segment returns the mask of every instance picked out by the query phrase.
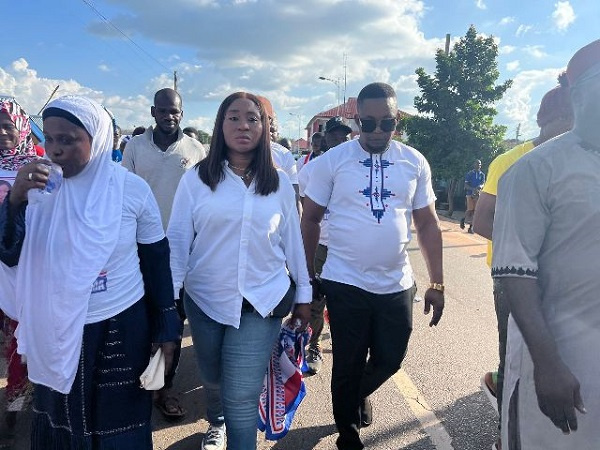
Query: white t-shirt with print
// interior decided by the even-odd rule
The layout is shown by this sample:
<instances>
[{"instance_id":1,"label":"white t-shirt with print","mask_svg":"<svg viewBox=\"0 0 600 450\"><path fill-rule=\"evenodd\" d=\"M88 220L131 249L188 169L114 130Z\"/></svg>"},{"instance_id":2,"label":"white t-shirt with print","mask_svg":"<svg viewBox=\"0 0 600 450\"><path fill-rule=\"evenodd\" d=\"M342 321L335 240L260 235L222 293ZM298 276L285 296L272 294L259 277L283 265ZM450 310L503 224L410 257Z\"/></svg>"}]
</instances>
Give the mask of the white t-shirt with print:
<instances>
[{"instance_id":1,"label":"white t-shirt with print","mask_svg":"<svg viewBox=\"0 0 600 450\"><path fill-rule=\"evenodd\" d=\"M105 268L99 275L92 288L87 315L86 323L95 323L109 318L123 311L136 302L144 296L144 288L137 250L137 244L149 244L157 242L166 237L162 225L160 212L156 201L148 184L138 176L132 173L127 173L124 189L123 212L120 229L114 232L119 234L118 243Z\"/></svg>"},{"instance_id":2,"label":"white t-shirt with print","mask_svg":"<svg viewBox=\"0 0 600 450\"><path fill-rule=\"evenodd\" d=\"M394 293L410 288L414 282L406 249L411 239L410 229L413 210L424 208L435 201L429 164L417 150L393 140L384 154L370 154L363 149L358 140L352 140L335 147L314 160L312 172L304 193L316 203L330 209L328 254L321 278L352 285L376 294Z\"/></svg>"}]
</instances>

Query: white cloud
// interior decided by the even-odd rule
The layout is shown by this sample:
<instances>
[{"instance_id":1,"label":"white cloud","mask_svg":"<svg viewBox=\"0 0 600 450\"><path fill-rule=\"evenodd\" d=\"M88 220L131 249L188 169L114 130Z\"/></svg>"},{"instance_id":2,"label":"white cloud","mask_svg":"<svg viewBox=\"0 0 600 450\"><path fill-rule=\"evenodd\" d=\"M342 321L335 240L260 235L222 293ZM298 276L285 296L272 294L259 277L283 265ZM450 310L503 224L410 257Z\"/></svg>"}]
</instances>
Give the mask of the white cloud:
<instances>
[{"instance_id":1,"label":"white cloud","mask_svg":"<svg viewBox=\"0 0 600 450\"><path fill-rule=\"evenodd\" d=\"M476 7L479 9L483 10L487 9L487 6L485 4L483 0L476 0Z\"/></svg>"},{"instance_id":2,"label":"white cloud","mask_svg":"<svg viewBox=\"0 0 600 450\"><path fill-rule=\"evenodd\" d=\"M543 58L547 56L547 55L548 54L543 51L543 46L539 45L530 45L523 47L523 50L531 56L537 59Z\"/></svg>"},{"instance_id":3,"label":"white cloud","mask_svg":"<svg viewBox=\"0 0 600 450\"><path fill-rule=\"evenodd\" d=\"M24 58L20 58L12 63L9 67L4 68L0 67L0 93L14 96L27 112L36 115L57 85L60 86L55 96L60 96L70 94L85 95L103 104L112 111L123 128L127 128L133 125L148 124L150 117L149 113L150 103L148 99L142 96L121 97L117 96L108 96L104 92L87 87L73 80L55 79L40 77L36 70L32 69Z\"/></svg>"},{"instance_id":4,"label":"white cloud","mask_svg":"<svg viewBox=\"0 0 600 450\"><path fill-rule=\"evenodd\" d=\"M516 46L506 45L504 46L500 46L499 49L499 54L503 55L507 55L512 53L516 50Z\"/></svg>"},{"instance_id":5,"label":"white cloud","mask_svg":"<svg viewBox=\"0 0 600 450\"><path fill-rule=\"evenodd\" d=\"M111 71L111 70L108 65L104 64L100 64L99 66L98 64L98 69L103 72L107 72Z\"/></svg>"},{"instance_id":6,"label":"white cloud","mask_svg":"<svg viewBox=\"0 0 600 450\"><path fill-rule=\"evenodd\" d=\"M394 79L400 74L412 73L416 67L433 63L436 49L444 47L443 39L426 39L420 28L420 22L425 12L425 5L423 0L364 0L353 2L351 8L340 8L340 0L305 0L301 8L285 2L220 2L181 0L158 3L151 8L144 7L142 0L124 0L119 3L121 10L129 12L110 18L111 22L133 36L141 36L135 40L147 39L158 45L184 46L195 50L197 59L203 67L199 70L192 69L188 61L171 61L178 73L185 96L198 100L212 100L234 89L244 89L262 93L272 92L284 95L275 108L293 104L292 99L299 90L307 91L306 86L313 86L308 95L317 94L315 99L336 91L334 86L324 87L316 81L319 75L335 78L343 76L342 53L348 54L348 92L356 95L358 87L376 79ZM107 29L104 23L94 23L88 28L94 33L106 37ZM165 84L170 74L154 79L151 84ZM285 30L280 26L257 26L257 24L284 24ZM375 36L372 32L373 28L379 30Z\"/></svg>"},{"instance_id":7,"label":"white cloud","mask_svg":"<svg viewBox=\"0 0 600 450\"><path fill-rule=\"evenodd\" d=\"M516 71L520 66L520 61L516 60L515 60L506 64L506 69L509 71Z\"/></svg>"},{"instance_id":8,"label":"white cloud","mask_svg":"<svg viewBox=\"0 0 600 450\"><path fill-rule=\"evenodd\" d=\"M555 9L552 14L552 17L556 26L559 31L565 31L575 21L576 17L574 10L568 0L566 1L558 1L555 5Z\"/></svg>"},{"instance_id":9,"label":"white cloud","mask_svg":"<svg viewBox=\"0 0 600 450\"><path fill-rule=\"evenodd\" d=\"M564 69L554 68L546 68L548 69L522 71L513 78L513 84L498 105L498 111L507 120L504 124L508 126L510 135L509 137L514 137L513 133L519 124L521 125L521 139L534 137L538 135L539 131L535 120L541 99L546 92L557 84L557 75Z\"/></svg>"},{"instance_id":10,"label":"white cloud","mask_svg":"<svg viewBox=\"0 0 600 450\"><path fill-rule=\"evenodd\" d=\"M518 37L522 36L528 32L533 28L531 25L528 25L520 24L515 34Z\"/></svg>"},{"instance_id":11,"label":"white cloud","mask_svg":"<svg viewBox=\"0 0 600 450\"><path fill-rule=\"evenodd\" d=\"M509 16L507 17L505 17L500 20L499 25L507 25L515 22L515 17Z\"/></svg>"},{"instance_id":12,"label":"white cloud","mask_svg":"<svg viewBox=\"0 0 600 450\"><path fill-rule=\"evenodd\" d=\"M182 59L161 60L177 71L180 91L184 99L185 120L198 120L205 128L204 118L193 118L187 113L195 104L215 112L221 100L232 91L245 90L267 96L273 105L286 135L297 136L297 124L283 119L290 112L298 112L309 118L320 111L337 104L336 85L318 80L318 75L343 80L343 53L347 54L348 65L346 98L357 95L360 88L371 81L386 81L399 88L400 103L411 103L417 92L416 82L411 81L415 68L422 66L429 70L433 69L436 50L445 46L443 38L426 39L420 23L426 11L424 0L363 0L351 2L351 7L341 7L341 0L306 0L299 4L287 2L256 2L177 0L156 3L149 9L142 0L121 0L118 5L123 13L109 18L115 25L140 42L146 39L157 45L168 47L182 46L194 49L196 58L192 62L179 51L169 50L169 54L179 55ZM172 73L166 71L148 82L148 93L165 86L172 86ZM99 22L87 27L95 34L112 39L123 38L112 34L103 23ZM407 81L397 81L408 75Z\"/></svg>"}]
</instances>

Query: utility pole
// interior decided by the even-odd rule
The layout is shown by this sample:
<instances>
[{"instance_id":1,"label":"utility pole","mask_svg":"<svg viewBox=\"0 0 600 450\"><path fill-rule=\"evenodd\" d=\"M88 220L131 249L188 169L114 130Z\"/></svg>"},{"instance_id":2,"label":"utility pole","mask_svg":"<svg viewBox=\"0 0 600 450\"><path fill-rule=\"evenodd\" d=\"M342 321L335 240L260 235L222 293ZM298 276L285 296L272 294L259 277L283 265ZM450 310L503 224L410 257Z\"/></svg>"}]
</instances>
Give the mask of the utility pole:
<instances>
[{"instance_id":1,"label":"utility pole","mask_svg":"<svg viewBox=\"0 0 600 450\"><path fill-rule=\"evenodd\" d=\"M343 98L343 109L344 109L343 113L343 117L346 118L346 96L347 78L346 73L347 75L347 55L345 52L343 55L343 61L344 77Z\"/></svg>"},{"instance_id":2,"label":"utility pole","mask_svg":"<svg viewBox=\"0 0 600 450\"><path fill-rule=\"evenodd\" d=\"M174 80L174 90L177 91L177 71L175 71L173 72Z\"/></svg>"},{"instance_id":3,"label":"utility pole","mask_svg":"<svg viewBox=\"0 0 600 450\"><path fill-rule=\"evenodd\" d=\"M450 36L452 36L448 33L447 35L446 33L445 46L445 55L448 56L450 48Z\"/></svg>"},{"instance_id":4,"label":"utility pole","mask_svg":"<svg viewBox=\"0 0 600 450\"><path fill-rule=\"evenodd\" d=\"M518 143L521 134L520 133L521 124L519 123L516 130L516 139Z\"/></svg>"}]
</instances>

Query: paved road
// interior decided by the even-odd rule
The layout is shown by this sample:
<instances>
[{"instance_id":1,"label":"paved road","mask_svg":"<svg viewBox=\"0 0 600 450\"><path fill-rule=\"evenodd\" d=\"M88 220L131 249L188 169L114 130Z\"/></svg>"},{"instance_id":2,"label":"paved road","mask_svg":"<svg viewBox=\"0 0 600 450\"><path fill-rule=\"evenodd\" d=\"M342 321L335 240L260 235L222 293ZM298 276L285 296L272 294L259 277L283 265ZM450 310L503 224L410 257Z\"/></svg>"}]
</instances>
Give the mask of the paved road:
<instances>
[{"instance_id":1,"label":"paved road","mask_svg":"<svg viewBox=\"0 0 600 450\"><path fill-rule=\"evenodd\" d=\"M479 450L490 449L495 438L497 416L479 386L481 374L497 366L497 343L491 281L485 261L485 239L461 231L456 222L442 217L445 254L446 311L438 328L428 328L429 317L422 315L422 303L415 303L413 334L403 369L373 396L375 423L361 433L364 441L369 449L450 450ZM285 438L278 442L268 442L259 435L259 450L286 450L335 449L336 432L332 417L330 396L331 342L325 329L324 350L324 369L320 374L306 379L308 393L295 418L293 428ZM176 424L165 422L157 412L154 424L154 447L161 450L177 450L198 449L207 426L202 390L196 375L196 365L187 329L176 388L180 391L188 414L182 422ZM427 273L416 242L409 249L421 295L428 283ZM21 426L17 448L26 448L27 426Z\"/></svg>"}]
</instances>

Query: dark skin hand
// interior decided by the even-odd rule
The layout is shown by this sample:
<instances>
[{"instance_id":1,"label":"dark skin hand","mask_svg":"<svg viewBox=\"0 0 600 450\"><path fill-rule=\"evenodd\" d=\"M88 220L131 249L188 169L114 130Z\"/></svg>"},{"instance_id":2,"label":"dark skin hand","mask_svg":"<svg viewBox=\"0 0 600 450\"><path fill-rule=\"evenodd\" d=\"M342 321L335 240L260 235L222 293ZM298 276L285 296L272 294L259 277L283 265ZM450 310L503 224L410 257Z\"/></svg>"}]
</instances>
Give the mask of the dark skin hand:
<instances>
[{"instance_id":1,"label":"dark skin hand","mask_svg":"<svg viewBox=\"0 0 600 450\"><path fill-rule=\"evenodd\" d=\"M443 283L442 238L438 220L433 203L426 207L419 209L413 211L413 218L421 251L426 263L431 282L439 283ZM433 308L433 314L429 326L436 326L439 322L442 316L444 307L444 292L430 288L425 292L424 301L424 314L428 315L432 306Z\"/></svg>"},{"instance_id":2,"label":"dark skin hand","mask_svg":"<svg viewBox=\"0 0 600 450\"><path fill-rule=\"evenodd\" d=\"M295 304L291 319L292 327L295 327L295 324L299 323L299 326L297 327L298 331L304 331L307 327L310 320L311 312L310 302L305 304Z\"/></svg>"},{"instance_id":3,"label":"dark skin hand","mask_svg":"<svg viewBox=\"0 0 600 450\"><path fill-rule=\"evenodd\" d=\"M11 189L10 198L10 206L18 206L27 201L27 192L31 189L44 189L46 185L50 171L50 167L51 162L46 160L37 160L28 163L19 169L14 183ZM31 173L31 181L29 178Z\"/></svg>"},{"instance_id":4,"label":"dark skin hand","mask_svg":"<svg viewBox=\"0 0 600 450\"><path fill-rule=\"evenodd\" d=\"M154 354L158 349L160 347L165 358L165 377L169 372L173 364L175 350L176 348L176 343L172 341L159 344L152 344L152 354Z\"/></svg>"},{"instance_id":5,"label":"dark skin hand","mask_svg":"<svg viewBox=\"0 0 600 450\"><path fill-rule=\"evenodd\" d=\"M504 277L498 278L499 282L498 294L503 301L510 305L511 313L521 332L530 352L533 363L535 388L539 407L542 413L548 417L557 428L561 429L564 434L576 431L578 427L576 412L586 413L580 389L580 382L561 358L551 330L547 323L542 311L542 295L536 279Z\"/></svg>"},{"instance_id":6,"label":"dark skin hand","mask_svg":"<svg viewBox=\"0 0 600 450\"><path fill-rule=\"evenodd\" d=\"M425 292L424 299L424 314L428 315L433 305L433 312L431 320L428 326L437 326L442 316L444 307L444 295L441 291L430 288Z\"/></svg>"}]
</instances>

